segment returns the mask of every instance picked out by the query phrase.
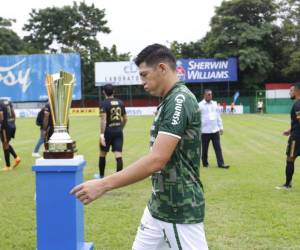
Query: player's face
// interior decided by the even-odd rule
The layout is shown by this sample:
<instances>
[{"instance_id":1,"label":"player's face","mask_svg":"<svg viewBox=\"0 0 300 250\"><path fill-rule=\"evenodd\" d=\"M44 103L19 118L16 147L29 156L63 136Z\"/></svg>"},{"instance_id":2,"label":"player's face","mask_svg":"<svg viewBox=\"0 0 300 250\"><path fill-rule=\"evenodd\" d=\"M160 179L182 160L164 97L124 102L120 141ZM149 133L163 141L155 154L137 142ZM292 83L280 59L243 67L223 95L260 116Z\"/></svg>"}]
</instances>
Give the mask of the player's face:
<instances>
[{"instance_id":1,"label":"player's face","mask_svg":"<svg viewBox=\"0 0 300 250\"><path fill-rule=\"evenodd\" d=\"M204 97L207 102L210 102L212 99L212 92L210 91L207 92L206 91Z\"/></svg>"},{"instance_id":2,"label":"player's face","mask_svg":"<svg viewBox=\"0 0 300 250\"><path fill-rule=\"evenodd\" d=\"M139 65L139 74L143 85L146 92L150 93L152 95L157 96L161 96L162 91L161 76L160 74L161 72L158 65L156 66L147 66L144 62Z\"/></svg>"},{"instance_id":3,"label":"player's face","mask_svg":"<svg viewBox=\"0 0 300 250\"><path fill-rule=\"evenodd\" d=\"M289 95L290 93L290 99L294 100L295 98L295 89L293 85L290 89Z\"/></svg>"}]
</instances>

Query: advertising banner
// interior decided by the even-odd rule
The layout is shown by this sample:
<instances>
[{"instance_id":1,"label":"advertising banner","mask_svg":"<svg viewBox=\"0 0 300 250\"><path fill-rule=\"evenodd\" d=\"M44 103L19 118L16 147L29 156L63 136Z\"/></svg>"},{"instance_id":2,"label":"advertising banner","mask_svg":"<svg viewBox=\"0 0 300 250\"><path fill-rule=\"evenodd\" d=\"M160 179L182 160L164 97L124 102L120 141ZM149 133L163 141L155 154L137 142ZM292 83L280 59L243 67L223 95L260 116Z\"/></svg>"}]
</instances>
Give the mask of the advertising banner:
<instances>
[{"instance_id":1,"label":"advertising banner","mask_svg":"<svg viewBox=\"0 0 300 250\"><path fill-rule=\"evenodd\" d=\"M96 86L102 86L106 84L121 85L137 85L141 84L138 68L137 67L133 61L124 61L122 62L99 62L95 63L95 80Z\"/></svg>"},{"instance_id":2,"label":"advertising banner","mask_svg":"<svg viewBox=\"0 0 300 250\"><path fill-rule=\"evenodd\" d=\"M176 65L177 63L176 69L178 77L183 81L187 83L196 83L212 82L237 81L237 62L236 58L220 59L215 59L209 58L211 59L181 59L177 60Z\"/></svg>"},{"instance_id":3,"label":"advertising banner","mask_svg":"<svg viewBox=\"0 0 300 250\"><path fill-rule=\"evenodd\" d=\"M47 99L47 92L45 86L45 73L52 74L57 73L60 71L66 71L75 75L75 83L73 93L73 100L81 100L81 73L80 58L79 54L70 53L68 54L46 54L26 55L22 55L0 56L0 97L9 97L11 101L15 102L34 101L39 101Z\"/></svg>"}]
</instances>

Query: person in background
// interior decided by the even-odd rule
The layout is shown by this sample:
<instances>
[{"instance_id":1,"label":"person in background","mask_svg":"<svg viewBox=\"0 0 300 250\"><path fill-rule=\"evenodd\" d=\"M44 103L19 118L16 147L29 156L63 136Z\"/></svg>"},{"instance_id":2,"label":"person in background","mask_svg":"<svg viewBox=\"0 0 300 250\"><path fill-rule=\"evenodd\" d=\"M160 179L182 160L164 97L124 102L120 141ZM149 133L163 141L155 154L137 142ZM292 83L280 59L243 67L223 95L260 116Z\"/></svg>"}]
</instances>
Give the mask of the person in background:
<instances>
[{"instance_id":1,"label":"person in background","mask_svg":"<svg viewBox=\"0 0 300 250\"><path fill-rule=\"evenodd\" d=\"M285 171L286 179L285 183L281 186L275 187L278 189L290 189L292 186L292 180L294 172L294 166L295 160L300 154L300 82L299 82L290 87L290 98L295 101L292 107L290 113L291 121L291 125L289 130L283 132L283 135L289 136L287 148L286 153L287 156L286 161L286 166Z\"/></svg>"},{"instance_id":2,"label":"person in background","mask_svg":"<svg viewBox=\"0 0 300 250\"><path fill-rule=\"evenodd\" d=\"M3 148L6 166L1 170L6 171L7 171L15 169L20 163L21 161L20 157L17 155L14 149L10 143L11 139L15 137L16 128L16 124L15 123L16 117L12 103L10 101L5 99L6 100L0 100L0 136ZM12 155L13 156L15 160L13 165L11 167L10 160L10 155Z\"/></svg>"},{"instance_id":3,"label":"person in background","mask_svg":"<svg viewBox=\"0 0 300 250\"><path fill-rule=\"evenodd\" d=\"M235 103L233 102L232 101L230 106L231 110L231 114L233 114L235 111Z\"/></svg>"},{"instance_id":4,"label":"person in background","mask_svg":"<svg viewBox=\"0 0 300 250\"><path fill-rule=\"evenodd\" d=\"M261 100L259 100L257 104L257 111L262 114L263 112L263 101Z\"/></svg>"},{"instance_id":5,"label":"person in background","mask_svg":"<svg viewBox=\"0 0 300 250\"><path fill-rule=\"evenodd\" d=\"M49 120L51 124L51 117L47 118L48 122L44 121L44 119L47 115L48 113L50 115L50 108L48 103L44 105L44 106L39 112L36 118L36 125L39 126L40 130L40 135L38 140L34 148L34 150L32 153L32 157L40 157L39 150L42 144L43 145L45 142L45 140L47 132L49 126Z\"/></svg>"},{"instance_id":6,"label":"person in background","mask_svg":"<svg viewBox=\"0 0 300 250\"><path fill-rule=\"evenodd\" d=\"M226 113L226 110L227 106L226 101L223 101L222 105L223 107L223 113Z\"/></svg>"},{"instance_id":7,"label":"person in background","mask_svg":"<svg viewBox=\"0 0 300 250\"><path fill-rule=\"evenodd\" d=\"M105 97L105 100L101 102L100 107L100 148L99 167L99 179L104 177L106 162L106 156L110 149L110 146L112 146L112 152L114 153L116 161L116 172L123 170L122 148L123 150L123 130L127 121L127 117L125 107L122 101L114 97L113 86L110 84L108 84L103 87L103 93ZM94 176L97 178L98 176Z\"/></svg>"},{"instance_id":8,"label":"person in background","mask_svg":"<svg viewBox=\"0 0 300 250\"><path fill-rule=\"evenodd\" d=\"M223 125L220 113L218 111L217 103L212 100L212 92L209 88L204 91L204 99L199 103L199 107L201 112L202 136L201 134L202 142L202 161L203 167L209 167L208 158L208 150L210 141L212 141L216 156L217 162L219 168L229 168L229 165L225 165L222 152L220 141L220 137L223 133Z\"/></svg>"}]
</instances>

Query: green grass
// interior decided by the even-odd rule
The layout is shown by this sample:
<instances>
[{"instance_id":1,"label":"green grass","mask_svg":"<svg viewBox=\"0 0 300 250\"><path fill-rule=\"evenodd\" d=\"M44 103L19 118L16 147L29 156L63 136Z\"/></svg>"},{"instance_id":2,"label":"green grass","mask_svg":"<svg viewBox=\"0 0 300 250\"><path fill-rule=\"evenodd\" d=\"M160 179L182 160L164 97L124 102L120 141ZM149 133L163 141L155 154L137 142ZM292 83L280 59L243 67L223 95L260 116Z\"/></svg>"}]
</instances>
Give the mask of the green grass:
<instances>
[{"instance_id":1,"label":"green grass","mask_svg":"<svg viewBox=\"0 0 300 250\"><path fill-rule=\"evenodd\" d=\"M281 135L283 130L289 127L289 115L223 115L225 132L221 139L225 162L232 166L229 170L217 169L213 149L210 147L210 168L206 169L201 168L200 175L205 188L206 206L205 228L209 247L214 250L247 249L300 249L300 178L296 163L293 189L289 191L281 190L275 190L275 186L283 183L284 179L285 151L287 138ZM35 206L34 202L35 178L31 168L35 161L31 158L31 153L39 133L38 129L34 124L34 119L18 119L16 139L11 142L22 159L21 167L9 172L0 172L0 185L1 189L0 202L0 250L24 250L35 249ZM125 188L113 191L85 208L85 240L94 242L95 250L130 250L144 208L151 191L150 182L147 178L147 180ZM84 155L87 162L85 170L85 179L89 179L97 172L98 158L98 117L71 117L71 136L77 143L79 153ZM137 159L148 152L149 129L152 121L152 117L129 117L128 125L125 130L124 158L125 166ZM107 160L107 174L115 172L115 162L111 153ZM0 163L4 165L3 154Z\"/></svg>"}]
</instances>

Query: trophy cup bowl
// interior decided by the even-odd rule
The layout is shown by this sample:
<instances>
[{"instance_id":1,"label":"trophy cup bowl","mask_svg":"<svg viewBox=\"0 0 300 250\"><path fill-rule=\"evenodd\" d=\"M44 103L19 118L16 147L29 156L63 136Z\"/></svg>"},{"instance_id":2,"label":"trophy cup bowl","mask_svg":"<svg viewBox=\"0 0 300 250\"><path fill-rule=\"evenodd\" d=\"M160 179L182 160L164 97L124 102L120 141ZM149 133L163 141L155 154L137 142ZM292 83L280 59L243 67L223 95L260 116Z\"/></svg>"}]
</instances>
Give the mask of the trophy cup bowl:
<instances>
[{"instance_id":1,"label":"trophy cup bowl","mask_svg":"<svg viewBox=\"0 0 300 250\"><path fill-rule=\"evenodd\" d=\"M71 138L68 132L69 112L71 106L72 98L73 87L75 79L73 75L67 72L61 71L60 72L52 75L46 73L46 79L45 81L48 97L54 129L54 132L50 138L48 142L45 143L45 151L43 155L45 159L68 159L73 158L76 151L76 143Z\"/></svg>"}]
</instances>

